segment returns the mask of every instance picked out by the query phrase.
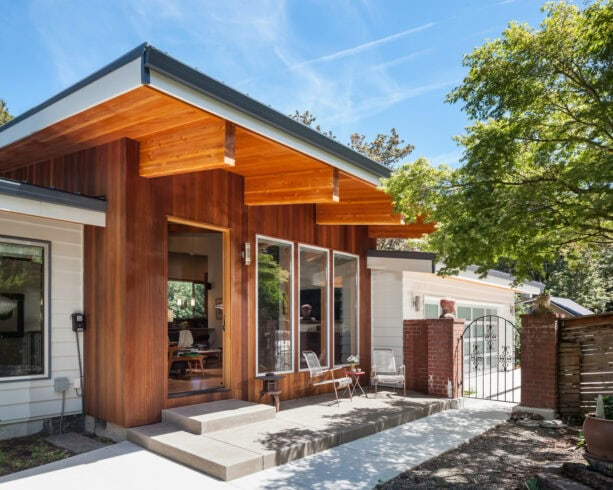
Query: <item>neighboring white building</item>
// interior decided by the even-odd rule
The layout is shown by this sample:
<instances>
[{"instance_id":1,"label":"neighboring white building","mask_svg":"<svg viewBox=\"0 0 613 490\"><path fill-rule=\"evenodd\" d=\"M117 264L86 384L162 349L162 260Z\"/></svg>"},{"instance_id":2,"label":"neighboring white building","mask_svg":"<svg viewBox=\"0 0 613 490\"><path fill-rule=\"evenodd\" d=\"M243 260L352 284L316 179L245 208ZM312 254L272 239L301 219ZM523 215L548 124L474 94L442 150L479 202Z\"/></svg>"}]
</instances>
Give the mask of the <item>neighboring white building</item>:
<instances>
[{"instance_id":1,"label":"neighboring white building","mask_svg":"<svg viewBox=\"0 0 613 490\"><path fill-rule=\"evenodd\" d=\"M489 271L486 277L479 278L476 267L471 267L456 276L440 277L436 273L435 255L430 253L414 252L380 251L369 251L367 264L371 272L372 304L372 348L390 348L394 350L397 364L401 366L403 357L402 344L403 319L438 318L441 312L439 304L440 298L451 297L456 299L456 316L469 322L484 315L495 315L503 317L514 323L515 294L520 293L529 297L540 294L544 288L544 284L532 282L516 287L512 287L513 277L500 271Z\"/></svg>"},{"instance_id":2,"label":"neighboring white building","mask_svg":"<svg viewBox=\"0 0 613 490\"><path fill-rule=\"evenodd\" d=\"M83 355L82 334L75 334L72 328L71 314L83 311L83 297L84 225L104 226L106 203L96 199L0 178L0 335L0 440L29 434L41 431L45 420L82 413L81 387L82 374L79 354ZM18 274L1 275L3 270L11 270L17 267L23 270ZM17 275L22 281L11 281Z\"/></svg>"}]
</instances>

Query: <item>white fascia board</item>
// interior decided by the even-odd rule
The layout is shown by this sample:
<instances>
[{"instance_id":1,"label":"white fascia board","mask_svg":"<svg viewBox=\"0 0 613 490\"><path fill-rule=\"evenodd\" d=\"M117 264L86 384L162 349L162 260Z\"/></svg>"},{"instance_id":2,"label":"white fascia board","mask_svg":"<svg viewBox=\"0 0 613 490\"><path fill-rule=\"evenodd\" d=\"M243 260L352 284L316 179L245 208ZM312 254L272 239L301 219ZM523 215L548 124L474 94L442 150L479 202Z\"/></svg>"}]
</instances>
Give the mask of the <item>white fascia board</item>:
<instances>
[{"instance_id":1,"label":"white fascia board","mask_svg":"<svg viewBox=\"0 0 613 490\"><path fill-rule=\"evenodd\" d=\"M139 56L134 60L99 78L79 89L71 93L0 132L0 148L15 142L67 118L136 88L142 86L141 77L141 68L142 58Z\"/></svg>"},{"instance_id":2,"label":"white fascia board","mask_svg":"<svg viewBox=\"0 0 613 490\"><path fill-rule=\"evenodd\" d=\"M106 213L102 211L91 210L36 200L28 199L12 196L0 195L0 211L4 211L33 216L93 226L105 227L106 221Z\"/></svg>"},{"instance_id":3,"label":"white fascia board","mask_svg":"<svg viewBox=\"0 0 613 490\"><path fill-rule=\"evenodd\" d=\"M432 273L432 261L423 259L392 258L388 257L369 257L367 259L367 268L375 270L400 271L415 272L428 273Z\"/></svg>"},{"instance_id":4,"label":"white fascia board","mask_svg":"<svg viewBox=\"0 0 613 490\"><path fill-rule=\"evenodd\" d=\"M351 164L347 161L309 144L302 140L263 122L256 118L204 94L200 92L150 68L150 86L158 90L242 127L269 139L296 150L308 156L314 158L365 181L377 186L381 184L380 179L365 170Z\"/></svg>"}]
</instances>

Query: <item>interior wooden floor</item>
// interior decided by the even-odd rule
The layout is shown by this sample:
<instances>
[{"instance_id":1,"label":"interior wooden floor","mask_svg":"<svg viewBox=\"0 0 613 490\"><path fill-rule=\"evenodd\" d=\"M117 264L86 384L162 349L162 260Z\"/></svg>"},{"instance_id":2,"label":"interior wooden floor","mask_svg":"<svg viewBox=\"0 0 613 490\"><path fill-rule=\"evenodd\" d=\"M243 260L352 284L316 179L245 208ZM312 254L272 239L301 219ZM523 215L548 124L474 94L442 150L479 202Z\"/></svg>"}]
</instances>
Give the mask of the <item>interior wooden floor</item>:
<instances>
[{"instance_id":1,"label":"interior wooden floor","mask_svg":"<svg viewBox=\"0 0 613 490\"><path fill-rule=\"evenodd\" d=\"M201 391L211 389L215 389L223 387L223 383L222 368L208 368L204 370L203 374L199 374L179 376L173 376L168 379L168 392L169 396L178 394L179 393L185 393Z\"/></svg>"}]
</instances>

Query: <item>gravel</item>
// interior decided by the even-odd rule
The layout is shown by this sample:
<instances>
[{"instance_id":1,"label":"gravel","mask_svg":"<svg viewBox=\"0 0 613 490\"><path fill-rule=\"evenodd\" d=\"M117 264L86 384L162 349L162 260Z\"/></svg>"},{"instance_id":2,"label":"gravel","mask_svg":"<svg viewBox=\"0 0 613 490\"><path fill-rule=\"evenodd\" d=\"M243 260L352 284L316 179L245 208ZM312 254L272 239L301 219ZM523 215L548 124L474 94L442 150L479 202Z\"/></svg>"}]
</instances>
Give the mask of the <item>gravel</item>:
<instances>
[{"instance_id":1,"label":"gravel","mask_svg":"<svg viewBox=\"0 0 613 490\"><path fill-rule=\"evenodd\" d=\"M393 490L400 489L434 489L445 488L468 489L526 489L525 482L536 475L544 466L552 463L573 462L585 462L582 448L577 448L580 427L572 426L558 428L522 427L512 420L490 430L457 448L430 460L384 483L377 485L377 489Z\"/></svg>"}]
</instances>

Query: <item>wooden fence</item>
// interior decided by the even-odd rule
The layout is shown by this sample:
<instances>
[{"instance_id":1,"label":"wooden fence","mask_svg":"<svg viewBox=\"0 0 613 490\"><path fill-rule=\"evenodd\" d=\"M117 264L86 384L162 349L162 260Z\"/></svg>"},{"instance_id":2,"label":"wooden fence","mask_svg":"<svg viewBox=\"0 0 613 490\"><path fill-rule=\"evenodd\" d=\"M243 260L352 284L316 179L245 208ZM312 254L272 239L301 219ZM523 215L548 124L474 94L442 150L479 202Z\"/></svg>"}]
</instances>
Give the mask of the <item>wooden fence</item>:
<instances>
[{"instance_id":1,"label":"wooden fence","mask_svg":"<svg viewBox=\"0 0 613 490\"><path fill-rule=\"evenodd\" d=\"M613 311L604 314L560 320L560 340L558 350L558 410L561 416L568 416L579 415L594 411L595 399L598 394L608 394L613 395Z\"/></svg>"}]
</instances>

